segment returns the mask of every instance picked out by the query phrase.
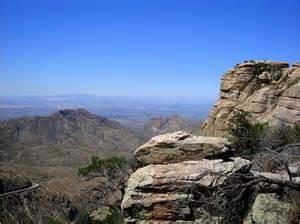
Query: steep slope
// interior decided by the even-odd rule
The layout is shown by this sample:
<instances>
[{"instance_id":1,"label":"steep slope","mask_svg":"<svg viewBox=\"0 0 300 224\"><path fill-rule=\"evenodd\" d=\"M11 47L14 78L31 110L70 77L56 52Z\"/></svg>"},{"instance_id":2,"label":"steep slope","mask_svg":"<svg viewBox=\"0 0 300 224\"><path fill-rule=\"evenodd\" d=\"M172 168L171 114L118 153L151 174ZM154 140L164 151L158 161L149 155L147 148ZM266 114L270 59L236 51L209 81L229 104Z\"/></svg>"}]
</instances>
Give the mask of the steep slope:
<instances>
[{"instance_id":1,"label":"steep slope","mask_svg":"<svg viewBox=\"0 0 300 224\"><path fill-rule=\"evenodd\" d=\"M170 117L156 117L152 118L144 125L143 132L146 136L150 138L155 136L158 135L182 130L190 132L192 131L192 127L191 126L186 120L181 117L177 115L174 115Z\"/></svg>"},{"instance_id":2,"label":"steep slope","mask_svg":"<svg viewBox=\"0 0 300 224\"><path fill-rule=\"evenodd\" d=\"M47 223L52 221L59 220L63 223L67 223L85 214L101 208L106 205L113 206L120 203L122 186L118 177L125 178L127 174L123 170L111 177L107 177L101 172L85 178L77 175L79 168L86 165L92 156L106 157L117 156L132 157L132 150L142 143L140 135L117 122L92 114L85 110L78 110L61 110L49 116L14 119L0 123L0 194L19 189L30 188L31 181L41 186L36 189L6 196L0 198L0 202L4 210L0 212L0 222L9 223ZM15 174L8 172L13 170ZM24 181L20 176L25 177Z\"/></svg>"},{"instance_id":3,"label":"steep slope","mask_svg":"<svg viewBox=\"0 0 300 224\"><path fill-rule=\"evenodd\" d=\"M119 152L128 153L140 143L141 139L136 133L117 122L92 114L85 110L81 109L77 110L61 110L49 116L41 117L34 117L14 119L0 123L0 160L7 161L13 160L30 163L47 163L51 164L80 163L82 158L89 158L91 154L112 153Z\"/></svg>"},{"instance_id":4,"label":"steep slope","mask_svg":"<svg viewBox=\"0 0 300 224\"><path fill-rule=\"evenodd\" d=\"M299 63L290 67L287 63L280 62L260 61L249 61L237 65L232 69L225 73L222 79L220 90L220 97L214 106L202 128L204 134L211 135L222 136L228 125L229 120L233 114L234 110L242 110L250 113L254 119L263 122L267 122L271 124L284 124L288 125L300 122L300 67Z\"/></svg>"},{"instance_id":5,"label":"steep slope","mask_svg":"<svg viewBox=\"0 0 300 224\"><path fill-rule=\"evenodd\" d=\"M17 175L13 172L9 172L0 168L0 201L1 205L0 214L0 222L5 223L53 223L50 221L60 220L65 222L63 223L68 223L76 218L78 212L69 199L63 196L51 193L44 188L38 185L33 183L28 179L22 176Z\"/></svg>"}]
</instances>

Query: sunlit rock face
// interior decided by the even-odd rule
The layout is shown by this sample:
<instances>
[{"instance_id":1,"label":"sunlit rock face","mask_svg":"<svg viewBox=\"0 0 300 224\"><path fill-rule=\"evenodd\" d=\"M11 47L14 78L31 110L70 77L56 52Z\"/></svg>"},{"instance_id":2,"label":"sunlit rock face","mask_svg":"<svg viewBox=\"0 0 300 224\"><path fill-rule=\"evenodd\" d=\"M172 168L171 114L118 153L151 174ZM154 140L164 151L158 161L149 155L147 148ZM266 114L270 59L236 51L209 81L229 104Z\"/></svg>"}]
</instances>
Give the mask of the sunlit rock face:
<instances>
[{"instance_id":1,"label":"sunlit rock face","mask_svg":"<svg viewBox=\"0 0 300 224\"><path fill-rule=\"evenodd\" d=\"M282 62L256 61L242 63L237 65L223 75L221 83L219 98L202 128L205 135L214 136L224 136L230 120L235 110L242 110L250 113L255 120L268 123L273 125L282 124L290 125L300 122L300 68L298 64L290 66L286 63Z\"/></svg>"},{"instance_id":2,"label":"sunlit rock face","mask_svg":"<svg viewBox=\"0 0 300 224\"><path fill-rule=\"evenodd\" d=\"M183 131L177 131L179 132L169 133L165 134L156 136L146 143L138 148L134 153L135 156L139 164L142 166L150 164L166 164L170 163L186 161L191 160L199 160L205 158L217 157L221 157L226 155L233 151L228 140L224 138L217 137L195 136Z\"/></svg>"},{"instance_id":3,"label":"sunlit rock face","mask_svg":"<svg viewBox=\"0 0 300 224\"><path fill-rule=\"evenodd\" d=\"M247 172L250 168L250 161L240 158L235 158L225 163L222 159L212 160L187 161L178 163L174 163L166 165L150 165L140 168L132 174L127 183L126 189L121 206L127 223L140 223L147 220L162 221L159 223L168 223L163 221L181 220L190 221L199 221L199 223L206 223L199 220L213 221L216 217L204 208L198 200L198 194L207 192L218 186L225 184L226 180L238 172Z\"/></svg>"}]
</instances>

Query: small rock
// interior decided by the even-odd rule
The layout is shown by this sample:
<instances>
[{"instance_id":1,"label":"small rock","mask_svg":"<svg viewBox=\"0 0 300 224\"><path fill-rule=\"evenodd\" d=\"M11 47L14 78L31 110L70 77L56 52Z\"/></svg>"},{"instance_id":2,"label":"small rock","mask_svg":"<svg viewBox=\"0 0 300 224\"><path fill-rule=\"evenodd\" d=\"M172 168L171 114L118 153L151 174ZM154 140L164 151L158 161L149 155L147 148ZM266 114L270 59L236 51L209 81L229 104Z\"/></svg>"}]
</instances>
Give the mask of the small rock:
<instances>
[{"instance_id":1,"label":"small rock","mask_svg":"<svg viewBox=\"0 0 300 224\"><path fill-rule=\"evenodd\" d=\"M271 79L271 74L269 72L265 71L261 73L258 77L258 78L264 82L269 82Z\"/></svg>"},{"instance_id":2,"label":"small rock","mask_svg":"<svg viewBox=\"0 0 300 224\"><path fill-rule=\"evenodd\" d=\"M243 223L245 224L262 223L277 223L286 224L290 223L289 220L292 211L292 207L289 203L279 200L276 194L259 194L256 198L254 203L249 213L246 218L245 218Z\"/></svg>"}]
</instances>

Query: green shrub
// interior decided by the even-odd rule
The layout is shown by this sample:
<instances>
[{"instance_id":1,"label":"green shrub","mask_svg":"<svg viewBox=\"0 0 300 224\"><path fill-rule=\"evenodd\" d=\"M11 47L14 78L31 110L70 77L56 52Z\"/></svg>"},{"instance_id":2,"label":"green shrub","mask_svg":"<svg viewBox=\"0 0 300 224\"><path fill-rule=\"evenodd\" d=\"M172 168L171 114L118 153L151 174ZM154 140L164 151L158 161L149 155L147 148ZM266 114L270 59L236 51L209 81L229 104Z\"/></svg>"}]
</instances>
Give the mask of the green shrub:
<instances>
[{"instance_id":1,"label":"green shrub","mask_svg":"<svg viewBox=\"0 0 300 224\"><path fill-rule=\"evenodd\" d=\"M232 143L234 148L236 149L239 156L244 156L248 157L251 156L259 151L261 152L266 150L266 148L269 149L274 150L286 145L295 143L300 142L300 125L288 126L284 125L276 126L270 126L265 123L251 122L252 118L249 113L242 111L236 111L230 121L230 124L228 130L229 135L229 139Z\"/></svg>"},{"instance_id":2,"label":"green shrub","mask_svg":"<svg viewBox=\"0 0 300 224\"><path fill-rule=\"evenodd\" d=\"M85 176L92 172L106 172L108 176L111 176L115 170L119 169L123 167L128 163L126 159L122 157L116 157L116 156L105 159L100 159L100 158L96 156L92 156L91 159L91 163L88 165L84 167L79 168L78 173L80 175Z\"/></svg>"},{"instance_id":3,"label":"green shrub","mask_svg":"<svg viewBox=\"0 0 300 224\"><path fill-rule=\"evenodd\" d=\"M91 224L91 222L88 212L86 210L82 210L79 214L79 217L76 219L75 224Z\"/></svg>"},{"instance_id":4,"label":"green shrub","mask_svg":"<svg viewBox=\"0 0 300 224\"><path fill-rule=\"evenodd\" d=\"M64 223L59 220L55 218L51 217L49 217L48 220L48 224L61 224Z\"/></svg>"},{"instance_id":5,"label":"green shrub","mask_svg":"<svg viewBox=\"0 0 300 224\"><path fill-rule=\"evenodd\" d=\"M249 113L243 111L239 111L234 113L233 117L231 118L229 127L228 131L230 136L229 138L233 145L239 155L247 156L251 155L257 151L266 126L266 124L260 123L252 123L251 121L251 117Z\"/></svg>"},{"instance_id":6,"label":"green shrub","mask_svg":"<svg viewBox=\"0 0 300 224\"><path fill-rule=\"evenodd\" d=\"M123 224L124 222L121 213L120 209L119 209L115 207L111 207L107 213L106 212L105 216L103 220L93 220L87 212L85 211L81 214L75 223L78 224Z\"/></svg>"},{"instance_id":7,"label":"green shrub","mask_svg":"<svg viewBox=\"0 0 300 224\"><path fill-rule=\"evenodd\" d=\"M101 224L122 224L124 223L119 209L114 208L110 208L110 215L107 216L106 219L101 222Z\"/></svg>"},{"instance_id":8,"label":"green shrub","mask_svg":"<svg viewBox=\"0 0 300 224\"><path fill-rule=\"evenodd\" d=\"M282 125L278 126L268 127L265 131L262 139L260 144L262 149L263 148L267 147L269 149L274 150L286 145L295 143L300 142L300 125L289 126L285 125Z\"/></svg>"}]
</instances>

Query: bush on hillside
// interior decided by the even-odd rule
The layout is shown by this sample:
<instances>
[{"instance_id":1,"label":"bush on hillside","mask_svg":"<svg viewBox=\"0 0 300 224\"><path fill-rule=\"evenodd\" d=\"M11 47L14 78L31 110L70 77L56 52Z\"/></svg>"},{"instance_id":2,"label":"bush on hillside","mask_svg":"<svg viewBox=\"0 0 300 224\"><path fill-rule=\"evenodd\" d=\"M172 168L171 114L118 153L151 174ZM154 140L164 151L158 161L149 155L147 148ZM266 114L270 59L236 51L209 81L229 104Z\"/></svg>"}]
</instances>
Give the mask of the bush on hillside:
<instances>
[{"instance_id":1,"label":"bush on hillside","mask_svg":"<svg viewBox=\"0 0 300 224\"><path fill-rule=\"evenodd\" d=\"M228 131L230 136L229 138L233 145L239 155L247 156L251 155L257 151L266 126L266 124L260 123L259 122L253 123L251 121L251 117L249 113L242 111L236 111L230 121L230 123Z\"/></svg>"},{"instance_id":2,"label":"bush on hillside","mask_svg":"<svg viewBox=\"0 0 300 224\"><path fill-rule=\"evenodd\" d=\"M283 149L289 146L289 151L298 146L290 145L300 142L300 125L289 126L285 125L273 126L257 122L251 122L252 119L248 112L236 112L230 121L230 125L228 131L230 135L229 138L236 150L238 156L246 157L246 158L254 160L254 168L262 171L269 172L273 172L274 170L283 169L287 159L287 155L280 154Z\"/></svg>"},{"instance_id":3,"label":"bush on hillside","mask_svg":"<svg viewBox=\"0 0 300 224\"><path fill-rule=\"evenodd\" d=\"M285 125L279 125L281 126L277 126L269 127L265 130L262 139L261 137L260 148L264 148L266 147L269 149L274 150L289 144L300 142L300 125L289 126Z\"/></svg>"},{"instance_id":4,"label":"bush on hillside","mask_svg":"<svg viewBox=\"0 0 300 224\"><path fill-rule=\"evenodd\" d=\"M51 217L49 217L48 220L48 224L62 224L63 222L55 218Z\"/></svg>"}]
</instances>

